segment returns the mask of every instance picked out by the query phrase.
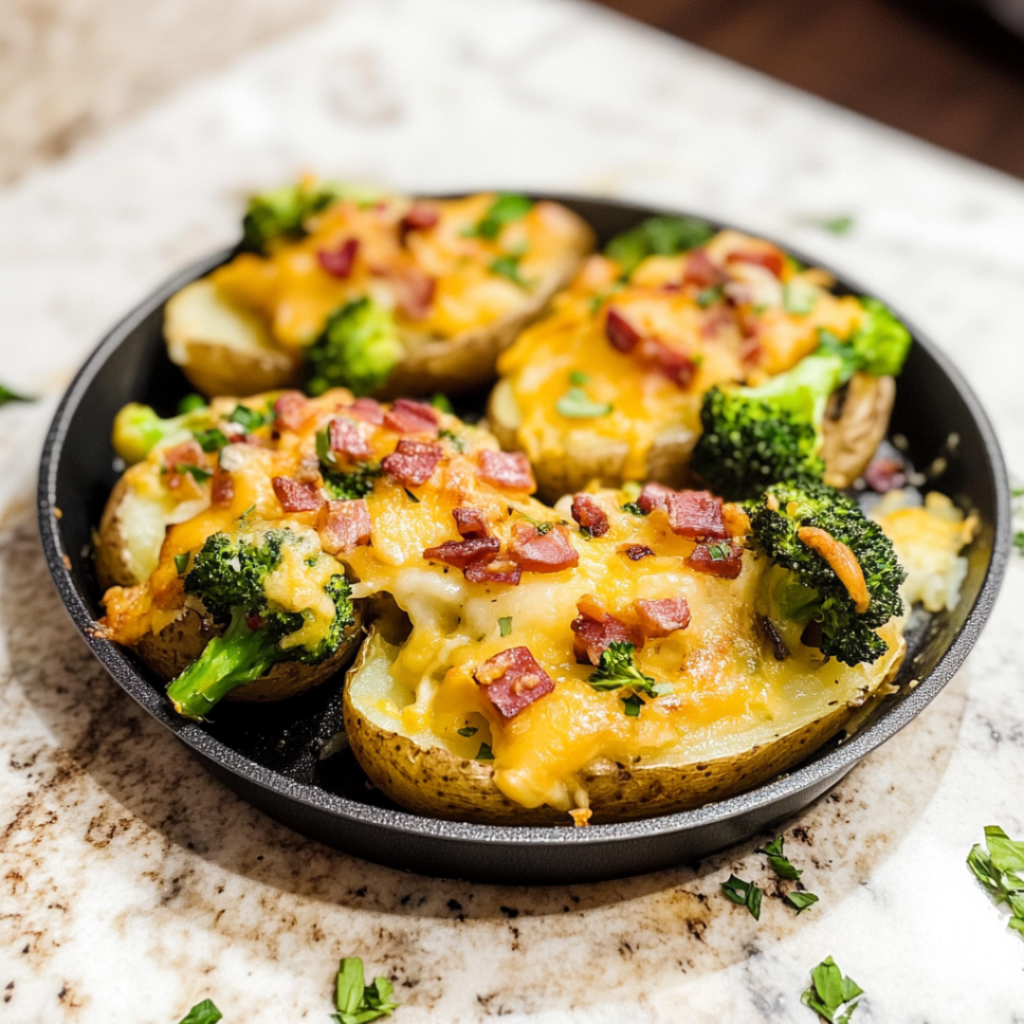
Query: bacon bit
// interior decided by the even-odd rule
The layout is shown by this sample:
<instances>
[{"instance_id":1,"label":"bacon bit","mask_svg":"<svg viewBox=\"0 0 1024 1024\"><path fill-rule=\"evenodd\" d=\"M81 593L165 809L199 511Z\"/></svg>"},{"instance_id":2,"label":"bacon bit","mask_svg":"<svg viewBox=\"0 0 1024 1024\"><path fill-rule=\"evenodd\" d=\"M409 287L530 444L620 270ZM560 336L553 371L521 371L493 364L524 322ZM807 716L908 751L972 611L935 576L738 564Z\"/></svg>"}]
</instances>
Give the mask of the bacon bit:
<instances>
[{"instance_id":1,"label":"bacon bit","mask_svg":"<svg viewBox=\"0 0 1024 1024\"><path fill-rule=\"evenodd\" d=\"M508 649L499 653L478 667L473 677L483 688L484 693L503 717L509 720L529 705L554 690L555 683L539 665L527 647L523 646Z\"/></svg>"},{"instance_id":2,"label":"bacon bit","mask_svg":"<svg viewBox=\"0 0 1024 1024\"><path fill-rule=\"evenodd\" d=\"M317 519L317 531L323 550L330 554L344 553L369 542L371 534L371 522L366 502L362 499L330 501L320 508Z\"/></svg>"},{"instance_id":3,"label":"bacon bit","mask_svg":"<svg viewBox=\"0 0 1024 1024\"><path fill-rule=\"evenodd\" d=\"M300 429L313 412L313 410L305 396L300 391L284 391L274 403L274 409L276 416L275 424L293 431Z\"/></svg>"},{"instance_id":4,"label":"bacon bit","mask_svg":"<svg viewBox=\"0 0 1024 1024\"><path fill-rule=\"evenodd\" d=\"M609 523L607 515L597 502L589 495L582 493L577 493L573 499L571 509L572 518L593 537L601 537L609 531Z\"/></svg>"},{"instance_id":5,"label":"bacon bit","mask_svg":"<svg viewBox=\"0 0 1024 1024\"><path fill-rule=\"evenodd\" d=\"M358 239L353 237L348 239L336 250L332 251L322 250L318 251L317 256L320 266L329 274L337 278L347 279L351 274L360 243Z\"/></svg>"},{"instance_id":6,"label":"bacon bit","mask_svg":"<svg viewBox=\"0 0 1024 1024\"><path fill-rule=\"evenodd\" d=\"M401 434L426 433L436 436L438 429L438 414L430 405L401 398L395 401L391 409L384 415L383 422L386 428Z\"/></svg>"},{"instance_id":7,"label":"bacon bit","mask_svg":"<svg viewBox=\"0 0 1024 1024\"><path fill-rule=\"evenodd\" d=\"M325 499L311 487L288 477L273 477L272 484L275 494L285 511L291 513L310 511L315 511L325 504Z\"/></svg>"},{"instance_id":8,"label":"bacon bit","mask_svg":"<svg viewBox=\"0 0 1024 1024\"><path fill-rule=\"evenodd\" d=\"M211 495L211 504L215 507L228 507L234 499L234 485L232 475L218 465L215 469L213 477Z\"/></svg>"},{"instance_id":9,"label":"bacon bit","mask_svg":"<svg viewBox=\"0 0 1024 1024\"><path fill-rule=\"evenodd\" d=\"M420 320L426 317L432 304L436 289L436 280L415 266L388 267L380 272L391 280L394 288L397 305L405 316L413 320Z\"/></svg>"},{"instance_id":10,"label":"bacon bit","mask_svg":"<svg viewBox=\"0 0 1024 1024\"><path fill-rule=\"evenodd\" d=\"M251 631L255 632L262 628L264 624L264 620L261 614L255 613L246 616L246 622L247 626Z\"/></svg>"},{"instance_id":11,"label":"bacon bit","mask_svg":"<svg viewBox=\"0 0 1024 1024\"><path fill-rule=\"evenodd\" d=\"M487 523L482 511L478 509L461 507L453 509L453 514L459 534L463 537L471 538L476 537L487 537L489 532Z\"/></svg>"},{"instance_id":12,"label":"bacon bit","mask_svg":"<svg viewBox=\"0 0 1024 1024\"><path fill-rule=\"evenodd\" d=\"M715 307L704 311L700 331L702 338L715 338L724 327L733 321L729 311L720 307Z\"/></svg>"},{"instance_id":13,"label":"bacon bit","mask_svg":"<svg viewBox=\"0 0 1024 1024\"><path fill-rule=\"evenodd\" d=\"M776 278L780 278L784 267L784 259L782 253L775 248L757 251L745 250L733 252L727 255L726 263L744 262L764 267L770 271Z\"/></svg>"},{"instance_id":14,"label":"bacon bit","mask_svg":"<svg viewBox=\"0 0 1024 1024\"><path fill-rule=\"evenodd\" d=\"M381 465L385 473L404 485L415 486L426 482L433 474L442 456L441 447L435 444L418 442L404 438L399 441L394 452L383 459Z\"/></svg>"},{"instance_id":15,"label":"bacon bit","mask_svg":"<svg viewBox=\"0 0 1024 1024\"><path fill-rule=\"evenodd\" d=\"M356 399L346 410L364 422L379 426L384 423L385 415L384 409L376 400L366 397Z\"/></svg>"},{"instance_id":16,"label":"bacon bit","mask_svg":"<svg viewBox=\"0 0 1024 1024\"><path fill-rule=\"evenodd\" d=\"M439 213L435 208L425 203L416 202L409 210L400 223L404 231L425 230L435 226L439 220Z\"/></svg>"},{"instance_id":17,"label":"bacon bit","mask_svg":"<svg viewBox=\"0 0 1024 1024\"><path fill-rule=\"evenodd\" d=\"M687 389L697 371L697 364L687 355L656 339L646 339L641 344L639 353L641 357L653 364L662 374L682 389Z\"/></svg>"},{"instance_id":18,"label":"bacon bit","mask_svg":"<svg viewBox=\"0 0 1024 1024\"><path fill-rule=\"evenodd\" d=\"M508 557L523 570L540 573L551 573L574 567L578 564L579 556L569 539L568 533L564 527L557 526L543 535L532 525L524 523L517 523L514 528Z\"/></svg>"},{"instance_id":19,"label":"bacon bit","mask_svg":"<svg viewBox=\"0 0 1024 1024\"><path fill-rule=\"evenodd\" d=\"M575 634L573 646L577 662L598 666L601 656L613 642L630 642L639 650L644 644L644 636L638 627L627 624L607 613L593 595L585 595L577 604L580 615L571 622L571 629Z\"/></svg>"},{"instance_id":20,"label":"bacon bit","mask_svg":"<svg viewBox=\"0 0 1024 1024\"><path fill-rule=\"evenodd\" d=\"M661 484L652 482L645 484L637 501L639 507L648 513L659 509L668 515L670 526L674 533L693 539L724 539L728 537L723 518L723 502L708 491L675 491Z\"/></svg>"},{"instance_id":21,"label":"bacon bit","mask_svg":"<svg viewBox=\"0 0 1024 1024\"><path fill-rule=\"evenodd\" d=\"M869 486L875 491L883 494L897 488L903 487L906 483L906 476L902 462L896 459L885 457L873 459L864 473L864 477Z\"/></svg>"},{"instance_id":22,"label":"bacon bit","mask_svg":"<svg viewBox=\"0 0 1024 1024\"><path fill-rule=\"evenodd\" d=\"M589 808L576 808L568 812L573 821L575 827L585 827L589 826L593 811Z\"/></svg>"},{"instance_id":23,"label":"bacon bit","mask_svg":"<svg viewBox=\"0 0 1024 1024\"><path fill-rule=\"evenodd\" d=\"M615 309L610 307L607 311L605 329L607 339L616 350L623 353L629 353L639 343L641 336L634 326L620 313Z\"/></svg>"},{"instance_id":24,"label":"bacon bit","mask_svg":"<svg viewBox=\"0 0 1024 1024\"><path fill-rule=\"evenodd\" d=\"M763 361L764 353L764 349L759 339L755 336L749 336L741 343L739 355L743 365L749 368L756 366Z\"/></svg>"},{"instance_id":25,"label":"bacon bit","mask_svg":"<svg viewBox=\"0 0 1024 1024\"><path fill-rule=\"evenodd\" d=\"M194 440L188 440L164 451L163 456L166 467L170 473L175 473L179 465L190 465L202 468L206 461L201 446Z\"/></svg>"},{"instance_id":26,"label":"bacon bit","mask_svg":"<svg viewBox=\"0 0 1024 1024\"><path fill-rule=\"evenodd\" d=\"M722 283L724 276L721 270L712 262L705 249L700 248L690 251L687 257L683 279L683 284L692 284L702 289L715 286Z\"/></svg>"},{"instance_id":27,"label":"bacon bit","mask_svg":"<svg viewBox=\"0 0 1024 1024\"><path fill-rule=\"evenodd\" d=\"M649 600L639 599L632 603L639 619L641 627L646 637L650 639L665 637L676 631L684 629L690 624L691 615L687 602L683 597L658 600Z\"/></svg>"},{"instance_id":28,"label":"bacon bit","mask_svg":"<svg viewBox=\"0 0 1024 1024\"><path fill-rule=\"evenodd\" d=\"M742 547L731 542L719 542L714 544L698 544L685 560L686 564L694 570L725 579L736 579L742 571ZM716 558L711 549L713 547L720 556Z\"/></svg>"},{"instance_id":29,"label":"bacon bit","mask_svg":"<svg viewBox=\"0 0 1024 1024\"><path fill-rule=\"evenodd\" d=\"M651 548L645 545L632 545L624 549L623 553L632 561L639 561L645 557L652 556L656 553Z\"/></svg>"},{"instance_id":30,"label":"bacon bit","mask_svg":"<svg viewBox=\"0 0 1024 1024\"><path fill-rule=\"evenodd\" d=\"M804 526L797 531L797 536L800 541L823 558L835 573L853 601L857 614L864 614L870 606L870 597L862 569L854 554L849 547L820 528Z\"/></svg>"},{"instance_id":31,"label":"bacon bit","mask_svg":"<svg viewBox=\"0 0 1024 1024\"><path fill-rule=\"evenodd\" d=\"M440 562L464 570L474 563L489 564L499 552L500 544L498 538L486 537L472 537L462 541L447 541L438 546L425 549L422 555L426 560Z\"/></svg>"},{"instance_id":32,"label":"bacon bit","mask_svg":"<svg viewBox=\"0 0 1024 1024\"><path fill-rule=\"evenodd\" d=\"M355 459L362 458L367 458L372 455L372 450L354 422L348 418L336 417L331 420L329 426L329 444L331 451L343 453Z\"/></svg>"},{"instance_id":33,"label":"bacon bit","mask_svg":"<svg viewBox=\"0 0 1024 1024\"><path fill-rule=\"evenodd\" d=\"M503 489L531 493L537 488L528 459L524 454L517 452L500 452L484 449L478 455L478 474L480 478Z\"/></svg>"},{"instance_id":34,"label":"bacon bit","mask_svg":"<svg viewBox=\"0 0 1024 1024\"><path fill-rule=\"evenodd\" d=\"M465 578L471 582L490 583L506 583L514 586L520 583L522 571L520 567L505 559L500 559L486 564L479 562L471 563L464 571Z\"/></svg>"},{"instance_id":35,"label":"bacon bit","mask_svg":"<svg viewBox=\"0 0 1024 1024\"><path fill-rule=\"evenodd\" d=\"M292 477L301 483L320 486L321 480L320 463L316 455L308 455L303 457L294 472Z\"/></svg>"}]
</instances>

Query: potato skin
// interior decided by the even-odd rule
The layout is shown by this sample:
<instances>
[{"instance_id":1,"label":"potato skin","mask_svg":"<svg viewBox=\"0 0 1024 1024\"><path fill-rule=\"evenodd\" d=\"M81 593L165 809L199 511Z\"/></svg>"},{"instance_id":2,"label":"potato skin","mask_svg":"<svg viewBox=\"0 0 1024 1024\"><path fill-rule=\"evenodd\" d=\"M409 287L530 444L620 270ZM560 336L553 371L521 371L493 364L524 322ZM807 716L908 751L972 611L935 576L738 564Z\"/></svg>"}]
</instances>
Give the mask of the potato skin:
<instances>
[{"instance_id":1,"label":"potato skin","mask_svg":"<svg viewBox=\"0 0 1024 1024\"><path fill-rule=\"evenodd\" d=\"M496 786L493 766L461 758L440 747L424 748L411 739L377 725L354 704L350 682L372 655L372 631L348 674L343 697L343 711L347 734L353 753L374 784L392 800L411 811L436 818L497 825L533 825L568 824L568 813L549 806L528 809L507 798ZM689 764L646 766L639 757L624 765L604 760L593 764L579 774L581 785L587 791L594 825L634 820L691 809L741 793L794 766L841 729L857 709L847 704L794 730L780 732L769 742L722 757ZM885 678L894 678L902 661L902 651Z\"/></svg>"},{"instance_id":2,"label":"potato skin","mask_svg":"<svg viewBox=\"0 0 1024 1024\"><path fill-rule=\"evenodd\" d=\"M225 699L231 701L268 702L281 700L297 695L322 683L337 673L351 657L362 639L364 610L362 602L353 603L354 622L347 628L345 637L334 656L314 666L297 661L278 663L264 676L229 693ZM148 668L165 681L172 680L200 656L211 638L222 633L222 628L193 608L186 608L180 618L157 633L147 633L133 650Z\"/></svg>"},{"instance_id":3,"label":"potato skin","mask_svg":"<svg viewBox=\"0 0 1024 1024\"><path fill-rule=\"evenodd\" d=\"M141 582L131 568L127 547L127 537L128 529L124 518L125 500L131 487L128 481L123 474L118 480L107 501L99 524L95 549L95 569L100 587L104 590L114 585L131 586Z\"/></svg>"}]
</instances>

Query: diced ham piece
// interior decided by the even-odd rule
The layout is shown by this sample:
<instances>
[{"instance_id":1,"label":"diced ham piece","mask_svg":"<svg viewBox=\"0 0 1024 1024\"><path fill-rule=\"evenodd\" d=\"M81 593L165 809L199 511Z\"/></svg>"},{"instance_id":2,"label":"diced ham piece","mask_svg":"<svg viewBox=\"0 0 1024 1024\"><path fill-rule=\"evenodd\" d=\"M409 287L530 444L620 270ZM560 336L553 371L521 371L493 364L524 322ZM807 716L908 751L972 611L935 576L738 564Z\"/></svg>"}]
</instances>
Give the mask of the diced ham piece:
<instances>
[{"instance_id":1,"label":"diced ham piece","mask_svg":"<svg viewBox=\"0 0 1024 1024\"><path fill-rule=\"evenodd\" d=\"M317 256L321 267L332 276L342 279L348 278L351 274L359 247L359 240L353 237L346 240L334 251L322 250L318 251Z\"/></svg>"},{"instance_id":2,"label":"diced ham piece","mask_svg":"<svg viewBox=\"0 0 1024 1024\"><path fill-rule=\"evenodd\" d=\"M537 488L528 459L524 454L516 452L501 452L483 449L478 456L478 474L480 478L503 489L531 493Z\"/></svg>"},{"instance_id":3,"label":"diced ham piece","mask_svg":"<svg viewBox=\"0 0 1024 1024\"><path fill-rule=\"evenodd\" d=\"M685 560L687 565L694 570L725 579L736 579L742 571L742 547L732 542L718 542L709 544L698 544Z\"/></svg>"},{"instance_id":4,"label":"diced ham piece","mask_svg":"<svg viewBox=\"0 0 1024 1024\"><path fill-rule=\"evenodd\" d=\"M486 520L481 509L459 507L452 510L459 534L464 538L477 537L487 537L489 532Z\"/></svg>"},{"instance_id":5,"label":"diced ham piece","mask_svg":"<svg viewBox=\"0 0 1024 1024\"><path fill-rule=\"evenodd\" d=\"M433 474L442 456L441 447L435 444L418 442L403 438L399 442L394 452L383 459L381 464L384 472L400 483L406 486L415 486L426 482Z\"/></svg>"},{"instance_id":6,"label":"diced ham piece","mask_svg":"<svg viewBox=\"0 0 1024 1024\"><path fill-rule=\"evenodd\" d=\"M672 598L668 599L652 600L639 599L633 603L642 629L646 637L650 639L665 637L676 631L685 629L692 617L685 598Z\"/></svg>"},{"instance_id":7,"label":"diced ham piece","mask_svg":"<svg viewBox=\"0 0 1024 1024\"><path fill-rule=\"evenodd\" d=\"M571 509L572 518L593 537L600 537L608 532L609 526L607 515L592 496L582 493L577 493L573 499Z\"/></svg>"},{"instance_id":8,"label":"diced ham piece","mask_svg":"<svg viewBox=\"0 0 1024 1024\"><path fill-rule=\"evenodd\" d=\"M165 464L169 472L176 472L179 466L186 465L196 466L202 468L206 461L201 446L194 440L188 440L165 450L163 456Z\"/></svg>"},{"instance_id":9,"label":"diced ham piece","mask_svg":"<svg viewBox=\"0 0 1024 1024\"><path fill-rule=\"evenodd\" d=\"M347 408L350 413L365 422L378 426L384 424L385 413L383 408L376 400L366 397L359 397Z\"/></svg>"},{"instance_id":10,"label":"diced ham piece","mask_svg":"<svg viewBox=\"0 0 1024 1024\"><path fill-rule=\"evenodd\" d=\"M690 385L697 369L697 364L687 355L656 339L647 339L642 342L639 354L651 363L667 378L681 388L685 389Z\"/></svg>"},{"instance_id":11,"label":"diced ham piece","mask_svg":"<svg viewBox=\"0 0 1024 1024\"><path fill-rule=\"evenodd\" d=\"M439 220L439 214L436 208L425 203L416 202L410 209L402 220L402 226L406 231L419 230L425 230L435 226Z\"/></svg>"},{"instance_id":12,"label":"diced ham piece","mask_svg":"<svg viewBox=\"0 0 1024 1024\"><path fill-rule=\"evenodd\" d=\"M489 583L506 583L514 586L520 583L522 570L516 564L504 559L497 559L489 563L479 562L474 562L467 566L464 572L465 577L472 582Z\"/></svg>"},{"instance_id":13,"label":"diced ham piece","mask_svg":"<svg viewBox=\"0 0 1024 1024\"><path fill-rule=\"evenodd\" d=\"M632 561L641 561L644 557L653 556L655 553L651 548L645 545L631 545L625 549L623 553Z\"/></svg>"},{"instance_id":14,"label":"diced ham piece","mask_svg":"<svg viewBox=\"0 0 1024 1024\"><path fill-rule=\"evenodd\" d=\"M659 510L665 511L668 515L670 526L674 533L693 539L725 539L728 535L724 523L722 500L705 491L676 491L657 483L648 483L644 487L637 501L640 508L648 512Z\"/></svg>"},{"instance_id":15,"label":"diced ham piece","mask_svg":"<svg viewBox=\"0 0 1024 1024\"><path fill-rule=\"evenodd\" d=\"M416 402L408 399L400 398L394 402L393 407L385 413L383 421L385 427L400 434L429 433L436 436L437 432L438 414L432 407L424 403Z\"/></svg>"},{"instance_id":16,"label":"diced ham piece","mask_svg":"<svg viewBox=\"0 0 1024 1024\"><path fill-rule=\"evenodd\" d=\"M403 266L388 270L387 275L393 283L397 305L405 316L413 320L422 320L428 315L436 290L436 280L415 266Z\"/></svg>"},{"instance_id":17,"label":"diced ham piece","mask_svg":"<svg viewBox=\"0 0 1024 1024\"><path fill-rule=\"evenodd\" d=\"M540 573L552 573L575 567L579 559L578 553L570 542L568 533L564 527L556 526L546 533L541 533L532 524L516 523L509 551L509 558L523 570Z\"/></svg>"},{"instance_id":18,"label":"diced ham piece","mask_svg":"<svg viewBox=\"0 0 1024 1024\"><path fill-rule=\"evenodd\" d=\"M784 267L784 258L781 252L775 249L767 249L763 250L743 250L729 253L726 258L726 263L743 262L761 266L769 270L775 277L780 278Z\"/></svg>"},{"instance_id":19,"label":"diced ham piece","mask_svg":"<svg viewBox=\"0 0 1024 1024\"><path fill-rule=\"evenodd\" d=\"M490 563L499 552L500 544L498 538L484 537L474 537L459 541L447 541L438 546L425 549L422 556L427 560L440 562L464 570L469 566L477 562L484 564Z\"/></svg>"},{"instance_id":20,"label":"diced ham piece","mask_svg":"<svg viewBox=\"0 0 1024 1024\"><path fill-rule=\"evenodd\" d=\"M702 289L715 286L722 283L724 276L718 267L712 262L705 249L698 248L691 251L687 256L683 280L687 284L692 284Z\"/></svg>"},{"instance_id":21,"label":"diced ham piece","mask_svg":"<svg viewBox=\"0 0 1024 1024\"><path fill-rule=\"evenodd\" d=\"M873 460L864 472L864 477L869 486L878 493L886 493L891 490L905 486L906 476L902 462L893 458L881 457Z\"/></svg>"},{"instance_id":22,"label":"diced ham piece","mask_svg":"<svg viewBox=\"0 0 1024 1024\"><path fill-rule=\"evenodd\" d=\"M540 698L552 692L555 686L554 682L538 664L526 646L507 649L494 656L477 668L474 677L483 688L484 693L503 717L509 719Z\"/></svg>"},{"instance_id":23,"label":"diced ham piece","mask_svg":"<svg viewBox=\"0 0 1024 1024\"><path fill-rule=\"evenodd\" d=\"M275 494L286 512L292 513L318 510L325 503L325 499L312 487L287 477L273 477L272 484Z\"/></svg>"},{"instance_id":24,"label":"diced ham piece","mask_svg":"<svg viewBox=\"0 0 1024 1024\"><path fill-rule=\"evenodd\" d=\"M591 595L586 595L577 605L580 615L572 621L571 628L575 634L574 641L574 653L578 662L598 665L603 654L613 642L632 642L638 649L643 646L644 638L639 629L612 616L588 599Z\"/></svg>"},{"instance_id":25,"label":"diced ham piece","mask_svg":"<svg viewBox=\"0 0 1024 1024\"><path fill-rule=\"evenodd\" d=\"M352 500L329 501L320 510L317 521L317 530L323 550L331 554L345 553L369 542L371 533L371 522L367 505L364 499Z\"/></svg>"},{"instance_id":26,"label":"diced ham piece","mask_svg":"<svg viewBox=\"0 0 1024 1024\"><path fill-rule=\"evenodd\" d=\"M215 507L223 508L230 506L234 498L234 483L231 474L218 465L214 472L211 494L211 504Z\"/></svg>"},{"instance_id":27,"label":"diced ham piece","mask_svg":"<svg viewBox=\"0 0 1024 1024\"><path fill-rule=\"evenodd\" d=\"M341 453L355 459L366 458L372 456L372 449L360 432L358 426L350 419L342 417L336 417L330 421L328 434L331 451Z\"/></svg>"},{"instance_id":28,"label":"diced ham piece","mask_svg":"<svg viewBox=\"0 0 1024 1024\"><path fill-rule=\"evenodd\" d=\"M627 353L633 350L640 340L640 334L636 329L623 315L613 308L609 308L606 317L605 330L608 341L618 352Z\"/></svg>"},{"instance_id":29,"label":"diced ham piece","mask_svg":"<svg viewBox=\"0 0 1024 1024\"><path fill-rule=\"evenodd\" d=\"M313 409L306 397L300 391L284 391L273 404L276 417L275 423L285 429L294 431L300 429L312 413Z\"/></svg>"}]
</instances>

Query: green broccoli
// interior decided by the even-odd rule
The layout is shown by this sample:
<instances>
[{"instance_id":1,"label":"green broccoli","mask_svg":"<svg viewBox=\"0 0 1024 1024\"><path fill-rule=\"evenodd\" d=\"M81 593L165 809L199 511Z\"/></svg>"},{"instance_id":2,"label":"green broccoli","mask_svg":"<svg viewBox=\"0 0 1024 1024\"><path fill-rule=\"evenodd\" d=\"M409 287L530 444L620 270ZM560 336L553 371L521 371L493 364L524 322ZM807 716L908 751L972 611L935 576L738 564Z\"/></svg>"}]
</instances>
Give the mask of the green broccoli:
<instances>
[{"instance_id":1,"label":"green broccoli","mask_svg":"<svg viewBox=\"0 0 1024 1024\"><path fill-rule=\"evenodd\" d=\"M636 646L632 643L625 641L612 641L601 654L599 665L589 678L589 682L596 690L607 691L630 687L637 692L641 692L653 697L659 695L658 685L653 678L643 675L636 664L635 657Z\"/></svg>"},{"instance_id":2,"label":"green broccoli","mask_svg":"<svg viewBox=\"0 0 1024 1024\"><path fill-rule=\"evenodd\" d=\"M256 541L216 533L207 539L184 580L185 592L198 596L214 619L228 624L224 633L210 641L201 656L168 685L168 695L177 711L184 716L201 720L229 691L258 679L279 662L295 660L314 665L333 656L344 639L347 628L354 620L349 583L342 574L333 574L324 589L335 605L335 614L328 631L314 646L283 646L280 641L303 626L307 613L288 611L266 597L266 578L280 565L283 545L302 543L291 531L283 529L269 531ZM316 556L306 564L316 565Z\"/></svg>"},{"instance_id":3,"label":"green broccoli","mask_svg":"<svg viewBox=\"0 0 1024 1024\"><path fill-rule=\"evenodd\" d=\"M643 260L652 255L675 255L697 247L708 241L715 233L711 225L702 220L685 216L658 216L643 221L635 227L612 238L605 248L605 255L620 265L622 278L628 279Z\"/></svg>"},{"instance_id":4,"label":"green broccoli","mask_svg":"<svg viewBox=\"0 0 1024 1024\"><path fill-rule=\"evenodd\" d=\"M404 353L391 313L366 297L361 297L346 304L329 318L321 335L306 351L307 371L306 391L315 397L335 386L345 386L358 395L364 395L385 383Z\"/></svg>"},{"instance_id":5,"label":"green broccoli","mask_svg":"<svg viewBox=\"0 0 1024 1024\"><path fill-rule=\"evenodd\" d=\"M741 387L726 392L714 387L704 397L701 410L702 433L692 455L692 467L716 493L731 500L754 499L767 485L778 481L821 480L825 468L820 455L823 440L822 425L830 396L859 369L875 375L898 374L909 350L910 334L881 303L864 298L865 320L846 343L823 329L818 348L792 368L757 387Z\"/></svg>"},{"instance_id":6,"label":"green broccoli","mask_svg":"<svg viewBox=\"0 0 1024 1024\"><path fill-rule=\"evenodd\" d=\"M820 651L848 665L873 662L887 650L887 644L873 631L904 611L899 589L906 576L896 557L892 544L879 525L866 517L855 502L822 483L782 484L770 486L750 512L752 544L791 574L777 597L782 616L796 622L817 622L821 624ZM862 569L870 602L864 614L859 614L846 587L826 560L800 540L797 532L803 527L818 527L849 548Z\"/></svg>"},{"instance_id":7,"label":"green broccoli","mask_svg":"<svg viewBox=\"0 0 1024 1024\"><path fill-rule=\"evenodd\" d=\"M306 233L306 219L340 200L349 199L362 204L374 203L385 196L382 192L336 182L318 182L314 181L285 186L251 197L243 222L242 249L265 254L268 242L281 238L294 240L302 238Z\"/></svg>"},{"instance_id":8,"label":"green broccoli","mask_svg":"<svg viewBox=\"0 0 1024 1024\"><path fill-rule=\"evenodd\" d=\"M160 417L151 407L138 403L129 403L122 408L115 417L112 439L113 446L117 454L129 465L142 461L156 445L186 441L193 437L193 433L208 430L212 425L209 407L205 405L198 407L192 406L177 416L165 419Z\"/></svg>"}]
</instances>

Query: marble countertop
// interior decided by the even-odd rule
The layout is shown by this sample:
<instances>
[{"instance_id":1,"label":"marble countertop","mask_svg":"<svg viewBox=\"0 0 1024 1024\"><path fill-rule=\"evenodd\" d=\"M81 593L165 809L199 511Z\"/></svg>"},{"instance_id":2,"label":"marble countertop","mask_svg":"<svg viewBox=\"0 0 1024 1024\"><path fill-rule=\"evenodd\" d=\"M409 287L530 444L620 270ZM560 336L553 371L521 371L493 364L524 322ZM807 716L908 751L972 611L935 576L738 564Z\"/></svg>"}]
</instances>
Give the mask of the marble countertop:
<instances>
[{"instance_id":1,"label":"marble countertop","mask_svg":"<svg viewBox=\"0 0 1024 1024\"><path fill-rule=\"evenodd\" d=\"M353 953L395 980L402 1024L430 1021L642 1022L813 1022L799 1000L811 967L830 954L868 993L854 1020L916 1024L1010 1023L1024 1019L1024 947L966 870L963 859L990 822L1024 835L1024 702L1016 641L1024 602L1024 564L1013 564L991 623L964 669L925 713L786 829L793 855L821 902L798 918L779 902L755 840L698 865L601 885L523 889L419 878L361 862L298 837L249 807L213 780L111 683L75 632L47 578L31 510L37 452L60 391L105 329L166 275L234 237L243 195L305 169L417 191L496 186L598 193L707 212L769 233L817 255L884 295L935 338L975 386L996 424L1011 465L1024 465L1024 404L1019 400L1024 324L1014 310L1024 287L1024 186L606 13L565 0L348 0L324 23L271 44L0 194L0 374L9 385L48 397L0 411L0 1019L13 1023L174 1024L192 1004L210 995L233 1024L327 1020L336 959ZM718 894L731 870L769 887L760 923ZM850 214L856 226L840 238L814 227L814 220Z\"/></svg>"}]
</instances>

